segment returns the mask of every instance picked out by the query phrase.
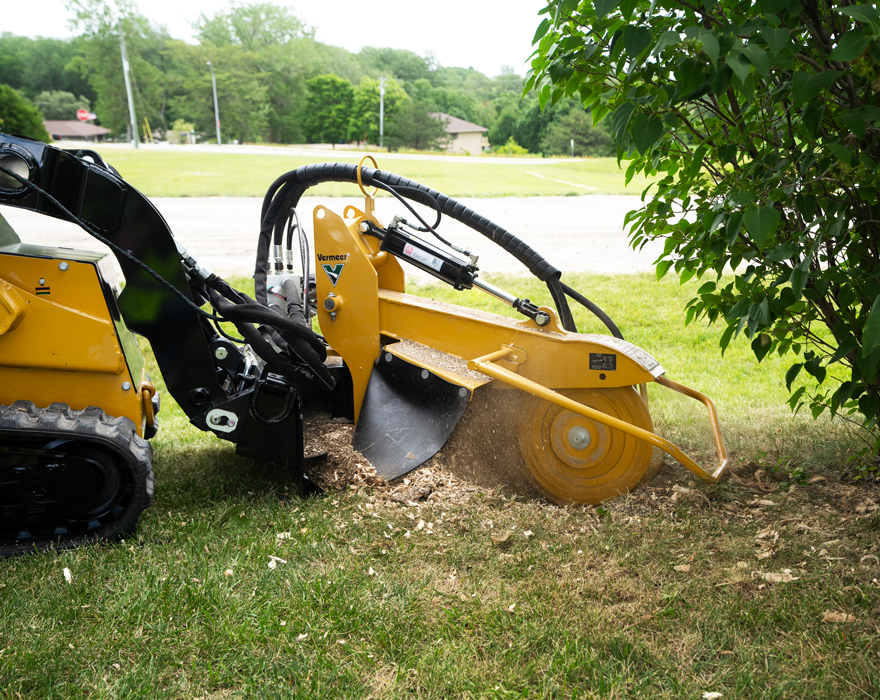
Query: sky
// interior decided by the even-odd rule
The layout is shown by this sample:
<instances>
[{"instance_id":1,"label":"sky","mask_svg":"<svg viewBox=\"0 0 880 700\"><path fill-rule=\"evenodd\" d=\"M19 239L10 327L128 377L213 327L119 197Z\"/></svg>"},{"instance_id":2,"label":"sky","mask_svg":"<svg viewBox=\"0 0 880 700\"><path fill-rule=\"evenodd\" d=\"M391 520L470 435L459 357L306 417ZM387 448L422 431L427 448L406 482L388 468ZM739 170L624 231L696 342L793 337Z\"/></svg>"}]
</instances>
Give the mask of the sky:
<instances>
[{"instance_id":1,"label":"sky","mask_svg":"<svg viewBox=\"0 0 880 700\"><path fill-rule=\"evenodd\" d=\"M290 6L306 24L317 28L316 40L355 52L364 46L390 47L409 50L421 55L431 52L442 66L471 67L493 77L500 73L502 66L509 66L521 75L528 69L527 60L532 51L531 42L540 20L537 14L546 4L543 0L444 0L438 3L411 0L274 0L274 4ZM68 38L76 34L66 25L69 17L66 0L27 0L23 2L0 1L4 6L0 18L0 32L10 32L17 35ZM194 43L192 24L202 12L209 16L229 6L228 0L143 0L138 3L141 14L166 27L174 38Z\"/></svg>"}]
</instances>

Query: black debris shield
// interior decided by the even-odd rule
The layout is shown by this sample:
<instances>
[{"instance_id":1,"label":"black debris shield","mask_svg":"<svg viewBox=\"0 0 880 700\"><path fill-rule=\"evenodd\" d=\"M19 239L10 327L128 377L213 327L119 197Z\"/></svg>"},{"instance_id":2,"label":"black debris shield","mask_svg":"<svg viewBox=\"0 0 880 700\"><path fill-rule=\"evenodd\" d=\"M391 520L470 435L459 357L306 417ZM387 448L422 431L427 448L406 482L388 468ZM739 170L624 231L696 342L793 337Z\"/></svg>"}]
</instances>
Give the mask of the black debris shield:
<instances>
[{"instance_id":1,"label":"black debris shield","mask_svg":"<svg viewBox=\"0 0 880 700\"><path fill-rule=\"evenodd\" d=\"M353 446L372 463L380 477L389 481L403 476L416 468L438 452L446 442L468 406L472 392L468 389L449 382L428 370L410 363L388 352L383 352L374 364L353 438Z\"/></svg>"}]
</instances>

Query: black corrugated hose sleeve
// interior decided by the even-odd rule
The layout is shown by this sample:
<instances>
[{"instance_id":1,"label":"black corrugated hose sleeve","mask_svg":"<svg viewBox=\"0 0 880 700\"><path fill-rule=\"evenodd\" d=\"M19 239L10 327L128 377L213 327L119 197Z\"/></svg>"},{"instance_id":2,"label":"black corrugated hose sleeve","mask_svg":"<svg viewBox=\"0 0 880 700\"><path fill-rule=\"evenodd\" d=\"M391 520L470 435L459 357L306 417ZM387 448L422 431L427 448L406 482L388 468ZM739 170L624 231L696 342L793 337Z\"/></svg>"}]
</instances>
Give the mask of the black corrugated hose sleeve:
<instances>
[{"instance_id":1,"label":"black corrugated hose sleeve","mask_svg":"<svg viewBox=\"0 0 880 700\"><path fill-rule=\"evenodd\" d=\"M553 295L554 289L563 302L558 311L565 327L571 324L570 312L566 313L565 299L558 284L561 273L532 248L511 233L453 199L407 178L372 168L363 168L362 179L365 186L374 186L374 180L388 185L408 188L406 197L431 207L431 197L438 201L442 213L461 222L490 239L516 258L535 276L548 284ZM357 182L357 164L323 163L303 166L280 177L271 185L263 202L261 226L254 277L257 302L267 303L266 292L266 272L275 226L283 226L283 220L291 207L295 207L306 188L328 181ZM567 316L569 324L564 323Z\"/></svg>"}]
</instances>

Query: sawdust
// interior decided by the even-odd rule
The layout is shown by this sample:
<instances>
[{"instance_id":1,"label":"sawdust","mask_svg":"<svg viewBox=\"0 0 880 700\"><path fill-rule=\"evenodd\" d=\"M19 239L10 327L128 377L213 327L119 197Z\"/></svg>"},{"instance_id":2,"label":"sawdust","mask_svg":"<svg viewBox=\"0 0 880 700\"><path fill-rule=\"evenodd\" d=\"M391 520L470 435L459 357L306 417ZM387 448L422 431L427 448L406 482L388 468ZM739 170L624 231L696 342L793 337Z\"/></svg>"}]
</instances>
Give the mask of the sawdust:
<instances>
[{"instance_id":1,"label":"sawdust","mask_svg":"<svg viewBox=\"0 0 880 700\"><path fill-rule=\"evenodd\" d=\"M528 498L532 508L560 509L540 497L518 452L515 432L520 408L515 390L492 386L475 393L474 401L444 448L435 457L401 479L389 483L379 478L370 462L350 445L355 426L351 422L332 420L328 414L315 413L306 415L305 454L315 459L307 471L308 477L327 492L353 491L366 493L389 506L420 507L432 504L469 505L478 494L508 498L514 496ZM678 506L717 512L727 518L758 522L775 516L776 508L767 504L822 502L822 507L848 521L870 517L880 512L880 483L842 483L837 475L816 476L808 485L792 486L753 463L737 463L720 485L704 485L682 466L667 458L661 471L652 481L639 484L632 492L596 507L573 505L563 508L602 514L611 518L645 517L661 513L673 517ZM496 399L488 390L505 392Z\"/></svg>"}]
</instances>

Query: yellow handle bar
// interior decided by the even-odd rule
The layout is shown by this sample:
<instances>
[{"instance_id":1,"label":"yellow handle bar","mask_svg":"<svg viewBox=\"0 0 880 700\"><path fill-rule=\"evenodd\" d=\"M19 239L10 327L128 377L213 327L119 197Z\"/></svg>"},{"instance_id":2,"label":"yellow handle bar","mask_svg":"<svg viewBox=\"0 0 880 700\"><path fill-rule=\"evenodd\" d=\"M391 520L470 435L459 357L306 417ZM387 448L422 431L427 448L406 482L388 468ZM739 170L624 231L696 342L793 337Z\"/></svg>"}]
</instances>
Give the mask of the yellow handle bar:
<instances>
[{"instance_id":1,"label":"yellow handle bar","mask_svg":"<svg viewBox=\"0 0 880 700\"><path fill-rule=\"evenodd\" d=\"M645 441L669 454L702 480L711 483L718 483L728 466L728 456L725 448L717 415L713 402L702 393L661 376L656 379L657 383L702 402L707 408L720 463L713 473L709 473L676 446L656 434L582 404L493 363L516 352L513 347L507 347L468 362L468 368L479 372L574 412L641 440Z\"/></svg>"}]
</instances>

